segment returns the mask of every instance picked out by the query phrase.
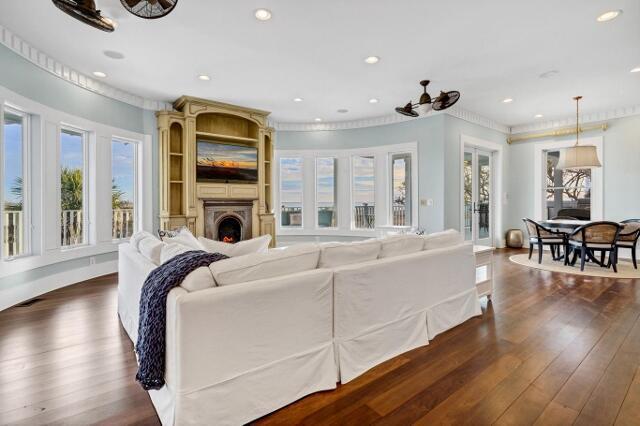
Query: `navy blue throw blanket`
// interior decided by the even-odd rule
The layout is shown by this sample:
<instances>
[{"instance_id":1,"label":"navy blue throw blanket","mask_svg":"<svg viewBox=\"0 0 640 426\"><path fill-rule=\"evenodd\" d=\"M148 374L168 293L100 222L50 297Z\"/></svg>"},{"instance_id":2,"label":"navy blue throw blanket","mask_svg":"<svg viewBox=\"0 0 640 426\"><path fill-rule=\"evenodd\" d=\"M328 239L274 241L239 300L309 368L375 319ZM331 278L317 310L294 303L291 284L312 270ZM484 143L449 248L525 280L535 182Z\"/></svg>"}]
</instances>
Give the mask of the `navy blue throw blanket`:
<instances>
[{"instance_id":1,"label":"navy blue throw blanket","mask_svg":"<svg viewBox=\"0 0 640 426\"><path fill-rule=\"evenodd\" d=\"M187 275L199 267L207 266L214 262L228 258L227 256L217 253L209 253L199 250L189 251L178 255L153 270L146 279L141 291L138 337L136 348L139 366L136 378L145 390L160 389L164 384L165 356L166 306L166 300L170 290L181 284Z\"/></svg>"}]
</instances>

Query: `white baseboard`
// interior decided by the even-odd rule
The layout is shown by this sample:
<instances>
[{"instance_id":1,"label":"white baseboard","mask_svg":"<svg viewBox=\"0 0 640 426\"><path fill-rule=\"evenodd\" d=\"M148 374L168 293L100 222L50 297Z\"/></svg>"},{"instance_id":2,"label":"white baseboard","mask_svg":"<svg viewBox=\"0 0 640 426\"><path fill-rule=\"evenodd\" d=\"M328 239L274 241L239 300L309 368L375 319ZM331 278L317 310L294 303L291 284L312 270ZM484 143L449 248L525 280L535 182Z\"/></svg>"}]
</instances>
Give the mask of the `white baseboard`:
<instances>
[{"instance_id":1,"label":"white baseboard","mask_svg":"<svg viewBox=\"0 0 640 426\"><path fill-rule=\"evenodd\" d=\"M94 278L105 275L117 272L118 268L118 259L110 261L103 262L78 268L72 270L50 275L31 281L19 283L0 290L0 311L53 290Z\"/></svg>"}]
</instances>

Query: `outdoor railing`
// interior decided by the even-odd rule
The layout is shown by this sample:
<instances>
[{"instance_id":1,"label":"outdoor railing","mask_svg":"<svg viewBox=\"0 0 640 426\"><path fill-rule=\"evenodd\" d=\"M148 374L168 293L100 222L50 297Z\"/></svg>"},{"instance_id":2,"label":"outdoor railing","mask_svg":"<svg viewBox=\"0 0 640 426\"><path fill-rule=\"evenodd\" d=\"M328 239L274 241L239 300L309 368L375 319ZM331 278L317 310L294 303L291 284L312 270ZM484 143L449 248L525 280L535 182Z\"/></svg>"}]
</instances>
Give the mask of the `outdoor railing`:
<instances>
[{"instance_id":1,"label":"outdoor railing","mask_svg":"<svg viewBox=\"0 0 640 426\"><path fill-rule=\"evenodd\" d=\"M84 242L83 233L83 210L63 210L61 213L61 246L72 246L81 244Z\"/></svg>"},{"instance_id":2,"label":"outdoor railing","mask_svg":"<svg viewBox=\"0 0 640 426\"><path fill-rule=\"evenodd\" d=\"M362 205L354 206L354 227L358 229L375 229L375 205L366 205Z\"/></svg>"},{"instance_id":3,"label":"outdoor railing","mask_svg":"<svg viewBox=\"0 0 640 426\"><path fill-rule=\"evenodd\" d=\"M113 209L112 228L112 239L124 239L128 238L133 234L134 230L134 209Z\"/></svg>"},{"instance_id":4,"label":"outdoor railing","mask_svg":"<svg viewBox=\"0 0 640 426\"><path fill-rule=\"evenodd\" d=\"M406 212L406 206L402 204L394 204L392 207L393 226L405 226L410 225L407 223Z\"/></svg>"},{"instance_id":5,"label":"outdoor railing","mask_svg":"<svg viewBox=\"0 0 640 426\"><path fill-rule=\"evenodd\" d=\"M21 238L22 233L21 230L23 226L23 216L21 211L5 211L2 220L2 257L12 257L21 254L23 249L23 242Z\"/></svg>"}]
</instances>

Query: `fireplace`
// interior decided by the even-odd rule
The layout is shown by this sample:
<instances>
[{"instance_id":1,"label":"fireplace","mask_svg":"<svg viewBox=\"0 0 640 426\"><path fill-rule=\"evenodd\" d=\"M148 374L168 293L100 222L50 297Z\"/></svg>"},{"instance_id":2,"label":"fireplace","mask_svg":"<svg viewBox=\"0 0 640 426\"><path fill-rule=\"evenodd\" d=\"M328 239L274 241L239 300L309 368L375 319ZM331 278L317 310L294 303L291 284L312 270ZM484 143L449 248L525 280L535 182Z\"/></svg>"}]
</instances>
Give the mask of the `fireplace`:
<instances>
[{"instance_id":1,"label":"fireplace","mask_svg":"<svg viewBox=\"0 0 640 426\"><path fill-rule=\"evenodd\" d=\"M206 200L204 203L205 225L204 233L206 238L232 243L252 238L252 217L253 201L240 201L226 200L222 201L212 200Z\"/></svg>"}]
</instances>

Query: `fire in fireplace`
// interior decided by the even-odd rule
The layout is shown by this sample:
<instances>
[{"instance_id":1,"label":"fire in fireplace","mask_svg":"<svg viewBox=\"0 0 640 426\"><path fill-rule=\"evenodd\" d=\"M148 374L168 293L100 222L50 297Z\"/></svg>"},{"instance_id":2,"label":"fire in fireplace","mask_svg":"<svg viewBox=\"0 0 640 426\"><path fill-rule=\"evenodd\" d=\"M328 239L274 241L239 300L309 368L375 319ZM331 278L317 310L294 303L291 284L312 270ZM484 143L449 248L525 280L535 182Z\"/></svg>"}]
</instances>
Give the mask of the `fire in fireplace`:
<instances>
[{"instance_id":1,"label":"fire in fireplace","mask_svg":"<svg viewBox=\"0 0 640 426\"><path fill-rule=\"evenodd\" d=\"M230 215L222 218L218 223L218 240L228 243L235 243L241 240L242 236L242 225L236 217Z\"/></svg>"}]
</instances>

